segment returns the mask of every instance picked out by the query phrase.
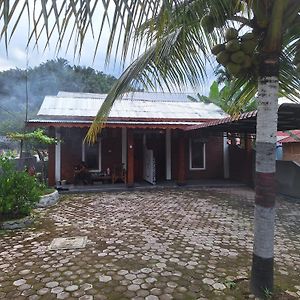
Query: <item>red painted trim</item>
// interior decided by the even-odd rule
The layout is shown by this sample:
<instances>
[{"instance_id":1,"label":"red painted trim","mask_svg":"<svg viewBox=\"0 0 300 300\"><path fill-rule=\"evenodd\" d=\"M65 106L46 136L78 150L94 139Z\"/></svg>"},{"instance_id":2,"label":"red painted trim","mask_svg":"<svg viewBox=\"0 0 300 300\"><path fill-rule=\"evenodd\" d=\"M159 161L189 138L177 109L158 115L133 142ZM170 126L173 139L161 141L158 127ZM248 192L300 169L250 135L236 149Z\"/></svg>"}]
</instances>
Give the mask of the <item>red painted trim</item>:
<instances>
[{"instance_id":1,"label":"red painted trim","mask_svg":"<svg viewBox=\"0 0 300 300\"><path fill-rule=\"evenodd\" d=\"M256 189L255 203L263 207L270 208L275 206L276 190L275 173L266 173L256 172L256 184L255 191Z\"/></svg>"},{"instance_id":2,"label":"red painted trim","mask_svg":"<svg viewBox=\"0 0 300 300\"><path fill-rule=\"evenodd\" d=\"M138 124L140 125L134 124L120 124L114 123L116 124L107 124L106 123L105 128L130 128L135 129L133 128L146 129L176 129L182 129L187 128L185 127L189 125L163 124ZM81 128L89 128L91 124L81 123L30 123L28 121L27 126L30 127L52 127Z\"/></svg>"},{"instance_id":3,"label":"red painted trim","mask_svg":"<svg viewBox=\"0 0 300 300\"><path fill-rule=\"evenodd\" d=\"M221 119L211 118L144 118L124 117L110 117L106 120L109 121L116 121L116 124L118 121L147 122L184 122L188 121L193 122L207 122L218 121ZM58 118L63 122L69 123L68 122L68 120L89 121L94 121L95 118L93 117L74 116L70 117L58 116L54 116L52 117L54 120ZM44 115L39 115L39 119L43 119L43 116ZM44 116L47 119L49 119L49 116ZM45 121L44 119L45 123L47 123L46 119ZM30 123L30 121L27 122Z\"/></svg>"}]
</instances>

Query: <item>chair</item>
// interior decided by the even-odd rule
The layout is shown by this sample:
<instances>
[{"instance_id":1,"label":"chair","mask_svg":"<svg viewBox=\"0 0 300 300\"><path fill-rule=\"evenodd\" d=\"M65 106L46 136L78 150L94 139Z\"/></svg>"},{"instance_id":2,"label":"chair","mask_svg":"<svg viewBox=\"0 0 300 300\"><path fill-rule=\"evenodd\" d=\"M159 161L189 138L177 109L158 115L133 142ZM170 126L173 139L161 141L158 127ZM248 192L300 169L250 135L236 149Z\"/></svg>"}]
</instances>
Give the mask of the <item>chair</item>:
<instances>
[{"instance_id":1,"label":"chair","mask_svg":"<svg viewBox=\"0 0 300 300\"><path fill-rule=\"evenodd\" d=\"M119 165L114 165L111 176L112 178L112 182L113 184L118 180L119 180L123 181L126 185L127 181L126 170L124 168L123 164L117 164Z\"/></svg>"}]
</instances>

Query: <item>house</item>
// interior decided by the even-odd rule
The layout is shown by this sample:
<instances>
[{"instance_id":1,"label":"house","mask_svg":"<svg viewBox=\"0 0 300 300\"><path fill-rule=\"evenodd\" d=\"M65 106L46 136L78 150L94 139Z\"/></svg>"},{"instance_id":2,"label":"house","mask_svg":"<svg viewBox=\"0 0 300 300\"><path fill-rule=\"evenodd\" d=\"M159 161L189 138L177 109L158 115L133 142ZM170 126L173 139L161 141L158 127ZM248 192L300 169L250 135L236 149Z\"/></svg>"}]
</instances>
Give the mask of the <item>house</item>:
<instances>
[{"instance_id":1,"label":"house","mask_svg":"<svg viewBox=\"0 0 300 300\"><path fill-rule=\"evenodd\" d=\"M60 92L55 96L46 96L41 106L36 119L28 120L28 126L48 128L50 134L63 142L49 147L49 184L54 186L56 182L63 180L72 183L74 179L74 167L83 160L92 173L106 178L115 167L122 165L126 176L127 185L132 186L137 182L145 180L152 184L160 181L171 180L175 181L179 184L184 184L187 179L205 179L224 178L224 145L223 134L210 134L200 131L186 131L182 129L190 128L226 117L226 114L213 104L188 101L187 94L165 93L149 93L139 92L126 94L116 101L109 115L108 120L96 143L91 145L84 143L84 138L95 116L106 96L105 94L74 93Z\"/></svg>"},{"instance_id":2,"label":"house","mask_svg":"<svg viewBox=\"0 0 300 300\"><path fill-rule=\"evenodd\" d=\"M300 130L292 130L288 132L278 132L278 136L280 137L278 143L280 143L282 148L282 160L289 161L295 161L299 163L300 163Z\"/></svg>"}]
</instances>

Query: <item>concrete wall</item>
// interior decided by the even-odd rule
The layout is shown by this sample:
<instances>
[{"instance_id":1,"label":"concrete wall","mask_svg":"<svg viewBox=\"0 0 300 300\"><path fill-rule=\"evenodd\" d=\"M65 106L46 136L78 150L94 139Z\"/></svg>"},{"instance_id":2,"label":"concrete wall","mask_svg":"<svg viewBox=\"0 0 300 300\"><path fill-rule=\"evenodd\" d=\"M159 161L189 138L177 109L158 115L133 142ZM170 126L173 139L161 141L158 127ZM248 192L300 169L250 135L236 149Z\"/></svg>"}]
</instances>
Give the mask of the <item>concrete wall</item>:
<instances>
[{"instance_id":1,"label":"concrete wall","mask_svg":"<svg viewBox=\"0 0 300 300\"><path fill-rule=\"evenodd\" d=\"M282 194L293 197L300 198L300 164L296 162L290 161L285 161L281 160L283 161L277 161L276 164L276 175L277 187L277 191Z\"/></svg>"}]
</instances>

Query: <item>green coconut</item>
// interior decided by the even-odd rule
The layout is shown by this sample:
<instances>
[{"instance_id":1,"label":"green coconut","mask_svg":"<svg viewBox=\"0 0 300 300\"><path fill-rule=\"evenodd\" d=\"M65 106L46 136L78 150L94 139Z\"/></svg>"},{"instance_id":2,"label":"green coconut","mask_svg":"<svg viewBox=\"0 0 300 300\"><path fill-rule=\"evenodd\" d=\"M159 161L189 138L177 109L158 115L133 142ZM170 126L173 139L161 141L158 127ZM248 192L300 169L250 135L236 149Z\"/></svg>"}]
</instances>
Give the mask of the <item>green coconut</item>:
<instances>
[{"instance_id":1,"label":"green coconut","mask_svg":"<svg viewBox=\"0 0 300 300\"><path fill-rule=\"evenodd\" d=\"M239 51L233 53L230 57L231 61L237 64L242 64L244 61L245 57L245 53L243 51L239 50Z\"/></svg>"},{"instance_id":2,"label":"green coconut","mask_svg":"<svg viewBox=\"0 0 300 300\"><path fill-rule=\"evenodd\" d=\"M211 33L214 29L214 20L212 16L210 15L204 15L201 20L201 26L206 30L207 30L208 33Z\"/></svg>"},{"instance_id":3,"label":"green coconut","mask_svg":"<svg viewBox=\"0 0 300 300\"><path fill-rule=\"evenodd\" d=\"M258 66L260 61L260 59L258 53L254 54L251 58L252 64L256 66Z\"/></svg>"},{"instance_id":4,"label":"green coconut","mask_svg":"<svg viewBox=\"0 0 300 300\"><path fill-rule=\"evenodd\" d=\"M222 51L225 50L225 45L223 44L218 44L214 46L213 46L211 50L214 55L216 55Z\"/></svg>"},{"instance_id":5,"label":"green coconut","mask_svg":"<svg viewBox=\"0 0 300 300\"><path fill-rule=\"evenodd\" d=\"M230 75L237 75L241 70L241 66L240 64L236 64L232 62L231 62L227 64L226 68Z\"/></svg>"},{"instance_id":6,"label":"green coconut","mask_svg":"<svg viewBox=\"0 0 300 300\"><path fill-rule=\"evenodd\" d=\"M250 32L246 33L241 37L242 42L243 41L250 40L253 40L255 37L254 33Z\"/></svg>"},{"instance_id":7,"label":"green coconut","mask_svg":"<svg viewBox=\"0 0 300 300\"><path fill-rule=\"evenodd\" d=\"M221 51L216 57L217 62L220 64L224 65L224 66L228 63L229 59L229 53L225 51Z\"/></svg>"},{"instance_id":8,"label":"green coconut","mask_svg":"<svg viewBox=\"0 0 300 300\"><path fill-rule=\"evenodd\" d=\"M245 55L244 57L244 61L242 65L242 67L246 69L251 67L252 65L252 59L249 55Z\"/></svg>"},{"instance_id":9,"label":"green coconut","mask_svg":"<svg viewBox=\"0 0 300 300\"><path fill-rule=\"evenodd\" d=\"M226 43L225 49L230 52L235 52L239 50L240 50L240 45L238 40L237 39L233 39Z\"/></svg>"},{"instance_id":10,"label":"green coconut","mask_svg":"<svg viewBox=\"0 0 300 300\"><path fill-rule=\"evenodd\" d=\"M254 51L257 46L257 41L253 40L246 40L241 43L241 49L246 53L244 54L249 54L249 55L253 54Z\"/></svg>"},{"instance_id":11,"label":"green coconut","mask_svg":"<svg viewBox=\"0 0 300 300\"><path fill-rule=\"evenodd\" d=\"M228 42L229 41L236 39L238 36L238 31L234 28L228 28L225 33L225 38Z\"/></svg>"}]
</instances>

